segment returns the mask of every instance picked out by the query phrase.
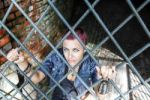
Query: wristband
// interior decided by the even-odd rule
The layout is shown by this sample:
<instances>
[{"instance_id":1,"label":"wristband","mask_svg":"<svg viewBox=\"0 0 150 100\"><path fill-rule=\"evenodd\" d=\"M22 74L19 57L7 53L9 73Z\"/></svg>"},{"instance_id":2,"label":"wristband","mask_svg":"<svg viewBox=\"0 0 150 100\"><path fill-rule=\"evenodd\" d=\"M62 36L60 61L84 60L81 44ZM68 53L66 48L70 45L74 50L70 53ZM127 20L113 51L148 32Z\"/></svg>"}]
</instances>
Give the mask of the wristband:
<instances>
[{"instance_id":1,"label":"wristband","mask_svg":"<svg viewBox=\"0 0 150 100\"><path fill-rule=\"evenodd\" d=\"M26 69L25 68L24 73L28 74L31 70L31 64L29 62L28 65Z\"/></svg>"},{"instance_id":2,"label":"wristband","mask_svg":"<svg viewBox=\"0 0 150 100\"><path fill-rule=\"evenodd\" d=\"M111 86L110 82L106 80L102 80L101 84L100 82L99 90L98 90L100 94L106 94L110 92L111 92Z\"/></svg>"}]
</instances>

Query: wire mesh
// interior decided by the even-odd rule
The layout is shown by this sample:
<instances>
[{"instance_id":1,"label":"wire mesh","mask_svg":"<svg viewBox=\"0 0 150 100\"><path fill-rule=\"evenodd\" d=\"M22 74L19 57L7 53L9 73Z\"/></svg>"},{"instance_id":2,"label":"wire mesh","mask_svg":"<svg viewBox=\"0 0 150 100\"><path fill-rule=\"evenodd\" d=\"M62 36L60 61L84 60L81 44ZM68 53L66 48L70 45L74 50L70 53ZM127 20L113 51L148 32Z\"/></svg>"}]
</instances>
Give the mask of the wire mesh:
<instances>
[{"instance_id":1,"label":"wire mesh","mask_svg":"<svg viewBox=\"0 0 150 100\"><path fill-rule=\"evenodd\" d=\"M95 57L98 55L103 55L99 49L105 43L110 39L117 49L122 55L122 58L115 56L115 57L120 60L116 63L112 63L116 66L116 70L118 74L118 81L114 80L116 79L109 80L112 87L112 95L111 93L103 100L111 100L109 96L112 96L112 98L118 100L118 99L131 100L150 100L150 88L149 83L150 79L144 79L142 75L139 72L136 67L131 61L148 49L150 46L150 42L146 43L144 46L137 50L130 56L128 56L115 37L115 34L119 31L126 25L135 17L140 24L145 34L150 38L150 33L148 27L144 22L139 12L143 9L149 4L150 0L145 0L140 6L136 8L133 4L131 0L125 0L132 13L119 24L114 30L110 31L102 19L100 14L98 14L95 8L101 0L96 0L93 2L86 0L84 0L85 5L87 6L87 10L80 17L72 26L65 18L62 13L57 7L55 0L47 0L48 6L37 21L35 22L32 20L19 4L18 5L19 0L11 0L9 7L6 12L6 13L0 21L0 28L6 30L9 35L18 45L20 51L25 51L36 63L38 67L34 68L33 73L28 77L18 66L11 62L6 62L0 69L0 85L4 85L5 81L9 86L5 86L10 88L9 91L4 91L0 87L0 98L3 100L11 99L12 100L16 100L20 99L31 100L37 99L42 100L50 100L52 94L55 88L59 87L60 89L65 95L70 96L65 90L63 86L62 87L60 83L72 72L76 75L79 80L84 86L87 90L75 97L71 95L71 100L80 100L81 96L86 94L87 91L94 96L95 100L101 99L93 90L93 88L101 83L101 81L96 82L89 87L78 74L69 64L60 53L58 49L69 34L73 34L84 48L89 55L84 57L79 63L75 65L75 67L79 66L85 60L90 56L97 65L101 68L101 61ZM53 87L49 87L44 90L41 85L36 85L31 81L31 77L36 73L42 64L30 50L26 46L27 42L30 40L34 33L37 32L40 38L44 40L48 46L52 49L49 55L51 55L55 52L71 71L66 73L59 81L54 78L47 70L42 67L41 68L45 71L48 76L55 84ZM96 44L89 49L80 39L76 33L75 28L81 24L84 19L88 17L89 14L92 14L98 23L99 27L100 25L107 35L102 41ZM51 8L59 18L67 29L70 29L66 33L56 45L53 44L45 34L38 26ZM10 13L14 6L15 6L29 23L32 28L28 33L24 41L22 42L16 37L10 28L5 23ZM11 81L11 75L16 75L20 74L22 76L21 80L18 79L18 83ZM117 82L120 81L125 82L122 80L126 80L125 84L126 89L123 90L121 86L123 83ZM7 54L1 49L0 54L6 57ZM6 73L10 69L15 69L15 71ZM19 81L23 81L19 88L18 85ZM122 74L125 79L120 79ZM105 61L102 60L102 63L105 63ZM111 51L105 51L109 53ZM4 83L1 82L4 81Z\"/></svg>"}]
</instances>

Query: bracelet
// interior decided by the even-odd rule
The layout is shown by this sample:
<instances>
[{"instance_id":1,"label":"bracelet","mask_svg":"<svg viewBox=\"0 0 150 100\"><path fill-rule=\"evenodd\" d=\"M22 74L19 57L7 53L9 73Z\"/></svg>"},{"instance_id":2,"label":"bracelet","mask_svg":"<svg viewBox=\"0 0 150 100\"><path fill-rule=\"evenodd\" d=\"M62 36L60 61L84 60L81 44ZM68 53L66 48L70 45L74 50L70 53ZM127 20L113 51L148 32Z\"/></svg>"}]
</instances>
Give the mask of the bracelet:
<instances>
[{"instance_id":1,"label":"bracelet","mask_svg":"<svg viewBox=\"0 0 150 100\"><path fill-rule=\"evenodd\" d=\"M28 74L31 70L31 64L29 62L28 65L26 69L24 71L25 74Z\"/></svg>"},{"instance_id":2,"label":"bracelet","mask_svg":"<svg viewBox=\"0 0 150 100\"><path fill-rule=\"evenodd\" d=\"M110 82L106 80L102 80L100 84L98 92L101 94L106 94L110 92L111 92L111 86Z\"/></svg>"}]
</instances>

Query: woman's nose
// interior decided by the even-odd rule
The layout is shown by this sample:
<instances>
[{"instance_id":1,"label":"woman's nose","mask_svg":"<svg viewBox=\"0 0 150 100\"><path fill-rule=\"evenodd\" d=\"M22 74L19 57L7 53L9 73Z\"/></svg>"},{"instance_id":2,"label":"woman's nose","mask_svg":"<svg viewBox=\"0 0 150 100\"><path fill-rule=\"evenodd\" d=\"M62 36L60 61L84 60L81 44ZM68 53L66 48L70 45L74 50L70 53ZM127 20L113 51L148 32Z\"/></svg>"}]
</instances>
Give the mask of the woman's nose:
<instances>
[{"instance_id":1,"label":"woman's nose","mask_svg":"<svg viewBox=\"0 0 150 100\"><path fill-rule=\"evenodd\" d=\"M72 58L73 57L72 52L69 52L68 57L68 58Z\"/></svg>"}]
</instances>

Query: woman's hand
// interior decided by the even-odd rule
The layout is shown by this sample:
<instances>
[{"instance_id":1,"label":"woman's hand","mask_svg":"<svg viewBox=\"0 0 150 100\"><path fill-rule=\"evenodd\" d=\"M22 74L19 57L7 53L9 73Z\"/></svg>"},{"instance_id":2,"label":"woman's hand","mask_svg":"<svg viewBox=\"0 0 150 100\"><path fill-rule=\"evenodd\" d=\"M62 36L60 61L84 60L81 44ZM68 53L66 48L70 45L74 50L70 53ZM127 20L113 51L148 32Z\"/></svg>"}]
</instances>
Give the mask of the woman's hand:
<instances>
[{"instance_id":1,"label":"woman's hand","mask_svg":"<svg viewBox=\"0 0 150 100\"><path fill-rule=\"evenodd\" d=\"M110 79L114 79L116 75L116 71L115 66L102 66L99 68L100 67L96 67L97 73L98 73L98 77L106 80Z\"/></svg>"},{"instance_id":2,"label":"woman's hand","mask_svg":"<svg viewBox=\"0 0 150 100\"><path fill-rule=\"evenodd\" d=\"M28 64L28 63L25 59L22 52L18 52L19 50L20 49L17 48L13 49L10 51L9 52L7 55L7 59L10 61L14 62L15 63L19 66L20 69L24 71L26 68Z\"/></svg>"},{"instance_id":3,"label":"woman's hand","mask_svg":"<svg viewBox=\"0 0 150 100\"><path fill-rule=\"evenodd\" d=\"M13 62L17 64L19 68L27 74L27 76L30 76L32 73L32 71L30 67L31 67L27 61L24 56L24 52L18 52L18 48L14 49L13 49L7 54L7 58L8 60ZM32 82L36 84L43 80L45 76L45 75L42 71L38 71L35 73L34 74L31 78Z\"/></svg>"},{"instance_id":4,"label":"woman's hand","mask_svg":"<svg viewBox=\"0 0 150 100\"><path fill-rule=\"evenodd\" d=\"M115 66L101 66L99 69L98 65L96 68L99 79L101 79L106 80L106 81L110 79L113 80L115 79L116 75L116 71ZM108 98L110 94L110 92L106 93L107 94L102 94L99 92L100 84L95 87L94 88L95 91L100 100L106 100L106 98Z\"/></svg>"},{"instance_id":5,"label":"woman's hand","mask_svg":"<svg viewBox=\"0 0 150 100\"><path fill-rule=\"evenodd\" d=\"M18 48L14 49L13 49L7 54L7 58L10 62L11 61L15 63L20 63L24 61L25 60L22 52L18 53L19 49L18 51Z\"/></svg>"},{"instance_id":6,"label":"woman's hand","mask_svg":"<svg viewBox=\"0 0 150 100\"><path fill-rule=\"evenodd\" d=\"M19 56L17 48L15 49L13 49L10 51L9 52L7 55L7 58L8 60L13 62L17 60Z\"/></svg>"}]
</instances>

